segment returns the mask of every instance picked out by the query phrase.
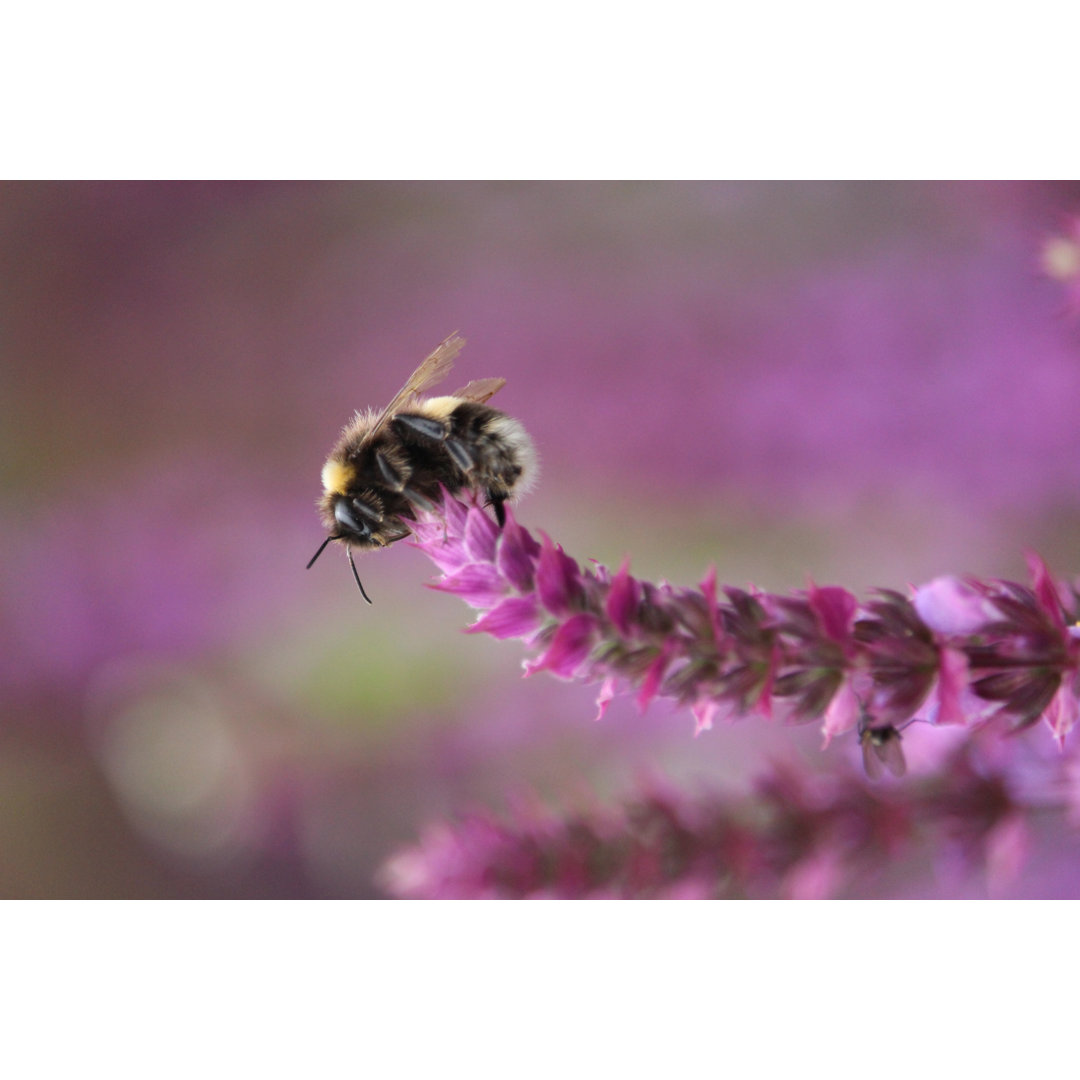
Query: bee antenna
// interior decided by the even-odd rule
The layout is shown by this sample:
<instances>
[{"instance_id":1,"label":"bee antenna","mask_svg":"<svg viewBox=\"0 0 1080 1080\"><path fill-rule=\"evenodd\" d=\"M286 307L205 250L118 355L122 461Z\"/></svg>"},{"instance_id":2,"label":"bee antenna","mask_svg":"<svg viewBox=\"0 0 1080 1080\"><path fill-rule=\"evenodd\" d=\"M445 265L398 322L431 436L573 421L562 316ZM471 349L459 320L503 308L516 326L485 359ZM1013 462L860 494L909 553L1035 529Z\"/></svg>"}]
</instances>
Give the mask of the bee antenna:
<instances>
[{"instance_id":1,"label":"bee antenna","mask_svg":"<svg viewBox=\"0 0 1080 1080\"><path fill-rule=\"evenodd\" d=\"M370 606L372 602L365 591L358 574L353 557L351 546L348 550L348 557L355 581L363 597Z\"/></svg>"},{"instance_id":2,"label":"bee antenna","mask_svg":"<svg viewBox=\"0 0 1080 1080\"><path fill-rule=\"evenodd\" d=\"M322 553L330 542L340 538L338 535L332 534L327 536L305 568L309 570Z\"/></svg>"}]
</instances>

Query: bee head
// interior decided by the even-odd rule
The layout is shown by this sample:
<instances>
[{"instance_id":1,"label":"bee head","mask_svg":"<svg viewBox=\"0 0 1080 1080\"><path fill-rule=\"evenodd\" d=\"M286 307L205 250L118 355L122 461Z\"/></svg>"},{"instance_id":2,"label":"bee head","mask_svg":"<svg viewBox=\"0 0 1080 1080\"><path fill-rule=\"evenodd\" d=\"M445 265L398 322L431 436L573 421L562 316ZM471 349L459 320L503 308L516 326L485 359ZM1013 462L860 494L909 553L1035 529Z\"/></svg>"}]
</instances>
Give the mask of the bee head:
<instances>
[{"instance_id":1,"label":"bee head","mask_svg":"<svg viewBox=\"0 0 1080 1080\"><path fill-rule=\"evenodd\" d=\"M324 506L327 518L332 515L332 531L324 540L307 565L309 570L331 541L340 540L346 545L350 565L359 590L367 602L372 603L361 583L353 558L352 549L356 547L365 549L386 546L387 541L379 530L384 521L384 516L380 510L361 498L338 494L332 496Z\"/></svg>"},{"instance_id":2,"label":"bee head","mask_svg":"<svg viewBox=\"0 0 1080 1080\"><path fill-rule=\"evenodd\" d=\"M333 506L333 515L337 525L337 538L344 540L352 546L364 547L383 546L384 542L373 530L383 521L383 515L363 500L342 495L335 498Z\"/></svg>"}]
</instances>

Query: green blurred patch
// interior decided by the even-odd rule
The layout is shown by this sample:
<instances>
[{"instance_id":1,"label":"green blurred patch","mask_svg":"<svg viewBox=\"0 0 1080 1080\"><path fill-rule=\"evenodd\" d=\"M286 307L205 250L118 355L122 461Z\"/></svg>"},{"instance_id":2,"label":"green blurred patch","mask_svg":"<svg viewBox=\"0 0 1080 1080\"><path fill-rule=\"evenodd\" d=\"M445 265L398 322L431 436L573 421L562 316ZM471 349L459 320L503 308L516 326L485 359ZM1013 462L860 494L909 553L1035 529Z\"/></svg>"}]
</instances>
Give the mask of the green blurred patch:
<instances>
[{"instance_id":1,"label":"green blurred patch","mask_svg":"<svg viewBox=\"0 0 1080 1080\"><path fill-rule=\"evenodd\" d=\"M459 712L461 703L480 690L489 667L476 640L451 630L437 634L430 626L422 630L395 621L381 624L378 629L342 632L340 627L306 627L262 643L241 661L246 674L285 708L293 708L305 719L367 736L400 731L404 715L412 719Z\"/></svg>"}]
</instances>

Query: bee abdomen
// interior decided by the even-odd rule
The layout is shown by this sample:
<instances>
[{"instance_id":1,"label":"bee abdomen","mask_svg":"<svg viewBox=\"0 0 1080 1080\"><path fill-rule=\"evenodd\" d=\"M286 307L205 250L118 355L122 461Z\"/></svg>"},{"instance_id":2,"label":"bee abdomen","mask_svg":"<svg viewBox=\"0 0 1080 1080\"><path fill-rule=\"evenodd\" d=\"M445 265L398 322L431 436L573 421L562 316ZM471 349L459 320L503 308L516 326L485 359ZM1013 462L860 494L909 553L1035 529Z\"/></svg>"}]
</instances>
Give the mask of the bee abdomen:
<instances>
[{"instance_id":1,"label":"bee abdomen","mask_svg":"<svg viewBox=\"0 0 1080 1080\"><path fill-rule=\"evenodd\" d=\"M517 420L489 407L464 401L451 415L451 436L468 448L475 460L471 481L475 486L485 488L492 494L503 498L521 493L533 483L536 471L536 454L531 441L524 428Z\"/></svg>"}]
</instances>

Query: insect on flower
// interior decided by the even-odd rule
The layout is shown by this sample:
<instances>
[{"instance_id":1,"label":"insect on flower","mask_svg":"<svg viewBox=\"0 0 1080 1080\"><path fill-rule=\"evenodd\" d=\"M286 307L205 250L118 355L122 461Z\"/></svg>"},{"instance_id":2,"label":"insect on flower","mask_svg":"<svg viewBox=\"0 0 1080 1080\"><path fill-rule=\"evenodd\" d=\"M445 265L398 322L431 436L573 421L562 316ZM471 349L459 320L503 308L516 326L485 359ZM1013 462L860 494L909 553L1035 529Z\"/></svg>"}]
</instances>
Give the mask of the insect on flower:
<instances>
[{"instance_id":1,"label":"insect on flower","mask_svg":"<svg viewBox=\"0 0 1080 1080\"><path fill-rule=\"evenodd\" d=\"M887 725L872 726L872 718L864 711L858 723L858 732L864 769L868 777L872 780L880 779L883 774L883 767L895 777L900 778L906 774L906 763L901 744L901 736L899 730L891 724Z\"/></svg>"},{"instance_id":2,"label":"insect on flower","mask_svg":"<svg viewBox=\"0 0 1080 1080\"><path fill-rule=\"evenodd\" d=\"M446 339L423 361L385 408L357 414L345 427L322 469L323 493L317 504L329 534L307 565L309 569L331 541L340 541L346 548L355 581L366 601L370 603L353 561L353 549L366 550L386 546L409 535L416 509L432 510L442 487L452 495L468 488L486 497L500 526L505 522L504 503L516 498L531 487L537 475L537 456L531 440L519 421L485 404L506 382L500 378L476 379L447 397L421 397L422 392L445 378L466 341L455 333Z\"/></svg>"}]
</instances>

